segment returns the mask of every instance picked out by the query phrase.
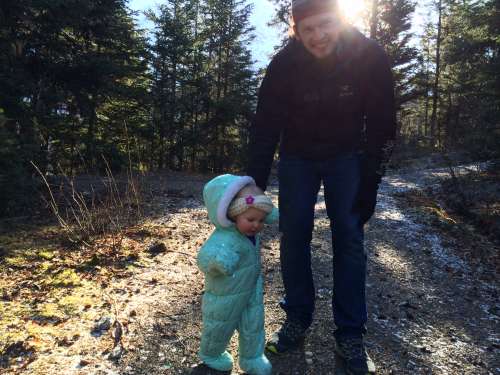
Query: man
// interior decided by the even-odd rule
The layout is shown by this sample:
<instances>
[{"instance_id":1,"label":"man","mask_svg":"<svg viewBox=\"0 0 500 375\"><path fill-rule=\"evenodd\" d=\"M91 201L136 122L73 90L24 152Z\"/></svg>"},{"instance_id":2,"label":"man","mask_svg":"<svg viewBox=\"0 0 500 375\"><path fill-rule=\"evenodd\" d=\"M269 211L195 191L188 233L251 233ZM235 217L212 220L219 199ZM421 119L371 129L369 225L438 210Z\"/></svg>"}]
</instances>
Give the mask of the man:
<instances>
[{"instance_id":1,"label":"man","mask_svg":"<svg viewBox=\"0 0 500 375\"><path fill-rule=\"evenodd\" d=\"M395 136L396 125L394 103L394 86L388 58L382 48L342 21L336 0L292 0L292 14L294 37L271 61L260 89L257 110L251 133L249 163L246 172L265 190L276 147L280 142L280 157L278 170L281 243L280 256L285 295L281 306L286 312L286 321L267 345L268 350L279 353L295 348L304 338L313 318L315 295L311 266L310 242L312 237L315 204L321 183L323 183L325 201L332 232L334 281L332 306L336 329L334 333L336 351L343 359L350 374L364 374L375 372L373 363L366 352L363 340L367 318L365 293L366 259L363 242L363 227L374 211L378 186Z\"/></svg>"}]
</instances>

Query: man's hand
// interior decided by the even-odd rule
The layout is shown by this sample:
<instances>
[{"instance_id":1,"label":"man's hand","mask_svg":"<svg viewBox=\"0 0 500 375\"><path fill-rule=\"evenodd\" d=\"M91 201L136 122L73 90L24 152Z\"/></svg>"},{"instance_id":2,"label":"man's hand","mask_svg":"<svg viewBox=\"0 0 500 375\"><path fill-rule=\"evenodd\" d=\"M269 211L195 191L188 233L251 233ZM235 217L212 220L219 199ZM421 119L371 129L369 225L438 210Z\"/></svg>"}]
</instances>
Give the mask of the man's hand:
<instances>
[{"instance_id":1,"label":"man's hand","mask_svg":"<svg viewBox=\"0 0 500 375\"><path fill-rule=\"evenodd\" d=\"M378 188L383 173L380 170L380 160L377 158L367 156L363 156L361 164L361 173L360 184L355 202L354 201L353 211L360 214L362 224L364 225L373 215L375 210Z\"/></svg>"},{"instance_id":2,"label":"man's hand","mask_svg":"<svg viewBox=\"0 0 500 375\"><path fill-rule=\"evenodd\" d=\"M354 211L360 213L361 221L363 225L373 216L375 210L378 187L378 184L376 184L365 182L364 184L363 181L361 186L360 186L353 210Z\"/></svg>"}]
</instances>

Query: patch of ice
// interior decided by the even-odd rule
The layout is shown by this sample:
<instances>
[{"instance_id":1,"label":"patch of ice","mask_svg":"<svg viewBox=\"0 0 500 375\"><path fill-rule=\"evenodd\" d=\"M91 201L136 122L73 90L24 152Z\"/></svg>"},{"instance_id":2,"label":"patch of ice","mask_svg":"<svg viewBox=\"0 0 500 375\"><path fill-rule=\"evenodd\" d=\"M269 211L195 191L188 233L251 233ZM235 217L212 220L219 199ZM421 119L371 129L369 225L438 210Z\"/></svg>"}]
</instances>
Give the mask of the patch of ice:
<instances>
[{"instance_id":1,"label":"patch of ice","mask_svg":"<svg viewBox=\"0 0 500 375\"><path fill-rule=\"evenodd\" d=\"M399 339L403 341L407 341L406 337L399 332L392 332L393 336L394 336Z\"/></svg>"},{"instance_id":2,"label":"patch of ice","mask_svg":"<svg viewBox=\"0 0 500 375\"><path fill-rule=\"evenodd\" d=\"M426 233L424 237L431 245L431 250L434 257L442 264L450 267L456 270L460 269L465 271L468 270L468 266L462 259L457 256L446 251L443 247L441 243L441 239L435 234L431 233Z\"/></svg>"},{"instance_id":3,"label":"patch of ice","mask_svg":"<svg viewBox=\"0 0 500 375\"><path fill-rule=\"evenodd\" d=\"M389 207L385 207L380 210L377 211L375 217L384 220L386 220L403 221L405 218L403 214L400 211L392 209L391 211L390 207Z\"/></svg>"},{"instance_id":4,"label":"patch of ice","mask_svg":"<svg viewBox=\"0 0 500 375\"><path fill-rule=\"evenodd\" d=\"M419 185L415 183L398 179L396 178L391 178L387 180L387 182L391 188L397 192L406 192L404 191L415 189L419 187Z\"/></svg>"},{"instance_id":5,"label":"patch of ice","mask_svg":"<svg viewBox=\"0 0 500 375\"><path fill-rule=\"evenodd\" d=\"M455 270L468 271L468 266L462 259L446 251L442 244L438 235L429 231L429 228L413 221L411 217L404 214L398 206L393 198L386 194L380 194L375 217L382 220L398 221L398 225L395 229L397 232L404 236L408 244L411 244L411 248L417 251L423 248L429 248L433 256L440 265L450 267Z\"/></svg>"},{"instance_id":6,"label":"patch of ice","mask_svg":"<svg viewBox=\"0 0 500 375\"><path fill-rule=\"evenodd\" d=\"M498 344L500 344L500 337L499 339L498 335L494 334L490 334L487 338L488 341Z\"/></svg>"},{"instance_id":7,"label":"patch of ice","mask_svg":"<svg viewBox=\"0 0 500 375\"><path fill-rule=\"evenodd\" d=\"M486 304L481 304L480 306L481 310L485 313L487 317L486 319L488 320L492 320L497 321L500 319L497 315L492 312L492 309L490 305Z\"/></svg>"}]
</instances>

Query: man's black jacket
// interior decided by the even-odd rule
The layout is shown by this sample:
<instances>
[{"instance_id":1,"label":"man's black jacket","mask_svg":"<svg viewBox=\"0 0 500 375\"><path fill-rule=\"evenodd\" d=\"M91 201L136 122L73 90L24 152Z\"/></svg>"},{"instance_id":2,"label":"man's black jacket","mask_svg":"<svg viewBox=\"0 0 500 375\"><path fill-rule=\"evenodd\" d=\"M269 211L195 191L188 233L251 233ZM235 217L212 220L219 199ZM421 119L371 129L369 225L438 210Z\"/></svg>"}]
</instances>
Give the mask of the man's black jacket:
<instances>
[{"instance_id":1,"label":"man's black jacket","mask_svg":"<svg viewBox=\"0 0 500 375\"><path fill-rule=\"evenodd\" d=\"M332 55L322 60L313 57L299 41L292 40L272 59L260 88L257 110L251 131L247 174L253 177L261 188L265 189L276 147L280 140L280 155L296 156L311 160L326 160L344 152L361 151L377 161L370 164L377 168L386 158L395 135L396 125L394 102L394 86L389 62L386 54L378 44L364 36L354 28L348 28L342 34Z\"/></svg>"}]
</instances>

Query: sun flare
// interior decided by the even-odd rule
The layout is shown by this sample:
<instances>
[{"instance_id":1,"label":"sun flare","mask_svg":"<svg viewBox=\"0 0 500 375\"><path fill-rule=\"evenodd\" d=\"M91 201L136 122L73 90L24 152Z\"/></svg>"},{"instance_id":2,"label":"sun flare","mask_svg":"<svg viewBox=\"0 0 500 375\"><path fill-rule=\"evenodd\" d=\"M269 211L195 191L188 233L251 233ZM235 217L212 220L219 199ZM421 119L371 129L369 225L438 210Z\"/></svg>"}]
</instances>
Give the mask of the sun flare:
<instances>
[{"instance_id":1,"label":"sun flare","mask_svg":"<svg viewBox=\"0 0 500 375\"><path fill-rule=\"evenodd\" d=\"M350 23L359 26L362 22L362 18L366 8L367 0L339 0L340 6L344 14Z\"/></svg>"}]
</instances>

